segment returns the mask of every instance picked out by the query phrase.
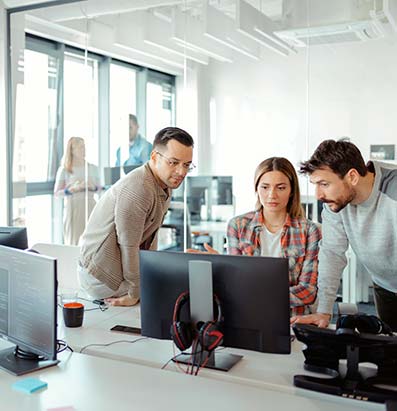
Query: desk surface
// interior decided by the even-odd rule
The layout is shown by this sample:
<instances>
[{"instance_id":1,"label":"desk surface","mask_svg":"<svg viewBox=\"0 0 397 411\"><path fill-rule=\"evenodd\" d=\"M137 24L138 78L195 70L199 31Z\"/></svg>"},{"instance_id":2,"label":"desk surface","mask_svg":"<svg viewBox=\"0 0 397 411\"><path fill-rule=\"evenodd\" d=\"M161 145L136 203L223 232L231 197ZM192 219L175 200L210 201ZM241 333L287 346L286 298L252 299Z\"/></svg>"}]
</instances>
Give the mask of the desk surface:
<instances>
[{"instance_id":1,"label":"desk surface","mask_svg":"<svg viewBox=\"0 0 397 411\"><path fill-rule=\"evenodd\" d=\"M141 337L137 335L108 331L116 324L139 327L140 321L139 306L126 308L122 307L111 307L106 312L94 311L86 313L83 327L75 329L60 327L59 332L59 338L64 338L79 353L82 349L85 354L131 363L143 365L159 369L175 355L171 341L147 338L131 343ZM242 386L252 387L281 392L291 395L303 396L308 398L325 399L332 402L339 401L350 401L352 408L357 402L353 401L300 389L293 386L293 378L294 374L318 375L306 372L303 368L304 357L301 351L302 345L298 342L293 342L291 355L285 355L269 354L228 348L221 351L225 352L243 355L243 359L228 372L205 369L200 371L200 376L207 379L227 382ZM167 370L180 371L172 362L167 365ZM130 341L104 346L90 344L108 344L117 341ZM369 409L379 409L377 404L368 404Z\"/></svg>"},{"instance_id":2,"label":"desk surface","mask_svg":"<svg viewBox=\"0 0 397 411\"><path fill-rule=\"evenodd\" d=\"M202 411L204 402L209 410L248 410L273 409L277 403L277 410L312 411L335 411L336 403L325 398L312 398L277 392L185 375L162 370L75 353L60 355L61 363L57 366L28 375L46 381L49 387L32 394L26 394L13 389L12 384L23 377L15 377L0 371L1 402L9 410L28 411L46 410L57 407L73 407L75 411L136 410L181 410ZM383 410L384 406L380 406L340 399L342 408L354 411L366 409Z\"/></svg>"}]
</instances>

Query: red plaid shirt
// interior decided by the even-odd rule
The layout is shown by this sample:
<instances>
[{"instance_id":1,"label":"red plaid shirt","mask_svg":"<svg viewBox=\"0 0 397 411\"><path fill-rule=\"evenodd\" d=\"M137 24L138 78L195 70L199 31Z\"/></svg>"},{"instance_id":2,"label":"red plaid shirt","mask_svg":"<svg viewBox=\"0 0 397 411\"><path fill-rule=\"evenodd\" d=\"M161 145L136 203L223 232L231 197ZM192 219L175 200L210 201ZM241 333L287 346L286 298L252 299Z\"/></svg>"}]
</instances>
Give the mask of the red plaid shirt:
<instances>
[{"instance_id":1,"label":"red plaid shirt","mask_svg":"<svg viewBox=\"0 0 397 411\"><path fill-rule=\"evenodd\" d=\"M289 259L290 307L290 315L303 315L311 312L309 306L314 303L317 293L318 259L319 244L321 237L321 232L318 226L311 221L304 218L292 218L288 215L282 231L281 238L281 256ZM227 231L228 243L228 253L234 255L261 256L260 234L264 225L264 218L261 211L256 212L251 212L235 217L229 222Z\"/></svg>"}]
</instances>

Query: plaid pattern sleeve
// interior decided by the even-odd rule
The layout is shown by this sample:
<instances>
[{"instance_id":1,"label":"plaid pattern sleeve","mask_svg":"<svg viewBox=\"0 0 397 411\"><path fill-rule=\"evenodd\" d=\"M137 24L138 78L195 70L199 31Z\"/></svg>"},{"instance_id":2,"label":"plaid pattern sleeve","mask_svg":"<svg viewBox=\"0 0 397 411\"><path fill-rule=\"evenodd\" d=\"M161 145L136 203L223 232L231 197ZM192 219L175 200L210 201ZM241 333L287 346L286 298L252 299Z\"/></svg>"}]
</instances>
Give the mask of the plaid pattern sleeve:
<instances>
[{"instance_id":1,"label":"plaid pattern sleeve","mask_svg":"<svg viewBox=\"0 0 397 411\"><path fill-rule=\"evenodd\" d=\"M289 245L290 248L293 242L298 249L303 246L301 254L296 257L295 261L290 262L290 299L291 315L301 315L310 313L309 306L315 302L317 291L318 261L319 243L321 239L321 229L314 223L308 220L304 223L298 225L300 226L299 232L294 232L290 238Z\"/></svg>"},{"instance_id":2,"label":"plaid pattern sleeve","mask_svg":"<svg viewBox=\"0 0 397 411\"><path fill-rule=\"evenodd\" d=\"M229 221L227 229L228 250L228 254L235 255L241 255L242 253L240 249L239 248L239 240L238 229L239 221L236 217Z\"/></svg>"},{"instance_id":3,"label":"plaid pattern sleeve","mask_svg":"<svg viewBox=\"0 0 397 411\"><path fill-rule=\"evenodd\" d=\"M237 216L230 220L227 230L228 248L228 254L233 255L247 255L251 256L256 255L260 255L260 249L258 228L263 224L263 218L261 213L255 212L250 212L242 215Z\"/></svg>"},{"instance_id":4,"label":"plaid pattern sleeve","mask_svg":"<svg viewBox=\"0 0 397 411\"><path fill-rule=\"evenodd\" d=\"M321 230L317 225L309 220L298 218L291 218L288 214L281 237L281 256L288 259L289 267L290 302L290 315L303 315L311 312L310 307L315 301L317 293L318 259L319 244L321 237ZM232 255L261 256L260 233L263 228L264 222L263 216L261 212L256 211L237 216L230 220L227 231L228 245L228 253Z\"/></svg>"}]
</instances>

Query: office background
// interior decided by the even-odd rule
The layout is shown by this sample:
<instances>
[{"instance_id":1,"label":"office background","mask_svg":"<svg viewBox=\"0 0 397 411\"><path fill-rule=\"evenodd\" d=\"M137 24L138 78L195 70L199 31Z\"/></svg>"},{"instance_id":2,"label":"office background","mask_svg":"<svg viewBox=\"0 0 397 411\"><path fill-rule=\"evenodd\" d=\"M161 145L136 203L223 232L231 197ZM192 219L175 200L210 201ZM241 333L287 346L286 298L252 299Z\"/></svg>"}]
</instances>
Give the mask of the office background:
<instances>
[{"instance_id":1,"label":"office background","mask_svg":"<svg viewBox=\"0 0 397 411\"><path fill-rule=\"evenodd\" d=\"M62 200L53 197L54 178L68 138L77 135L86 139L87 160L100 168L114 165L116 148L128 142L128 113L137 113L141 132L150 142L160 127L175 125L187 129L196 141L194 161L197 165L196 175L233 176L234 214L252 209L255 199L251 184L255 167L264 158L275 155L288 157L294 165L308 158L318 144L326 138L349 137L361 150L366 160L370 159L370 145L395 145L397 86L397 46L396 15L393 2L365 0L332 1L318 0L252 0L244 2L235 0L193 1L186 0L114 1L32 1L2 0L0 4L0 117L5 120L0 122L0 224L27 224L31 242L62 242ZM300 177L301 191L306 202L312 202L314 192L307 179ZM274 41L274 31L285 43Z\"/></svg>"}]
</instances>

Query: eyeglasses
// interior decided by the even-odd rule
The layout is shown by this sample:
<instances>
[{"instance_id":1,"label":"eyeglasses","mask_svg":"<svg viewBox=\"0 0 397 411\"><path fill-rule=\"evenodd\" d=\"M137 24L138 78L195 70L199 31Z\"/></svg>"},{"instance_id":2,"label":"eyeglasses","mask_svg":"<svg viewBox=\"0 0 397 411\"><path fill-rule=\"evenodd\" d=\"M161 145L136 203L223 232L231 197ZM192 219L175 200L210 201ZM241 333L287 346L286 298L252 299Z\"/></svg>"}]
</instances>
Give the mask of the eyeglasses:
<instances>
[{"instance_id":1,"label":"eyeglasses","mask_svg":"<svg viewBox=\"0 0 397 411\"><path fill-rule=\"evenodd\" d=\"M171 168L177 168L181 163L182 165L182 166L187 173L189 173L194 170L196 166L192 163L182 163L181 161L169 158L158 151L156 151L156 153L166 160L168 164Z\"/></svg>"}]
</instances>

